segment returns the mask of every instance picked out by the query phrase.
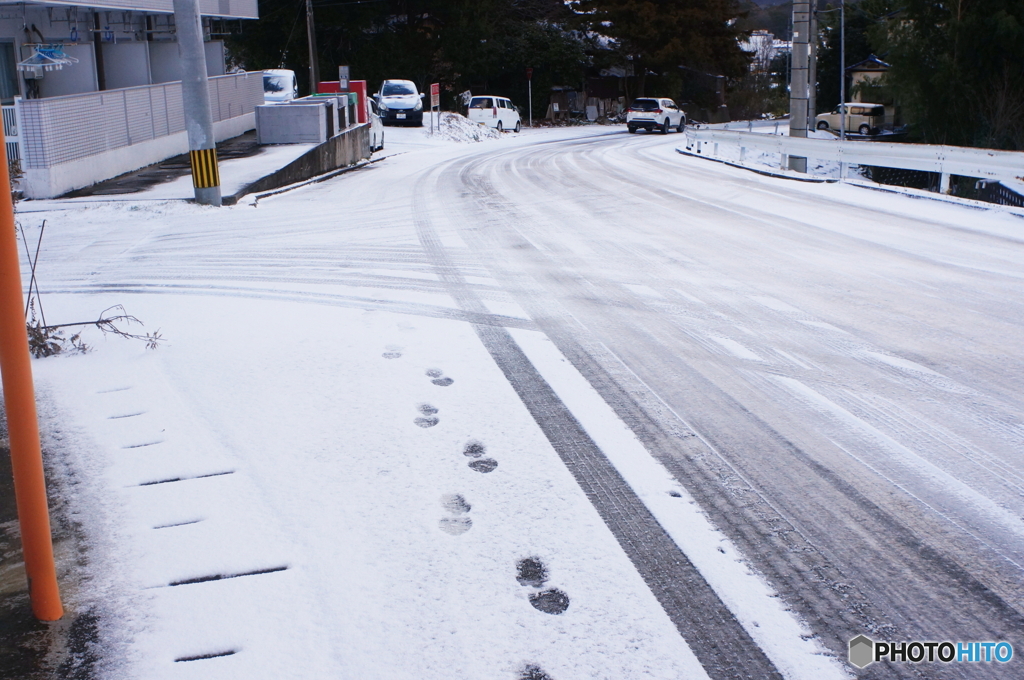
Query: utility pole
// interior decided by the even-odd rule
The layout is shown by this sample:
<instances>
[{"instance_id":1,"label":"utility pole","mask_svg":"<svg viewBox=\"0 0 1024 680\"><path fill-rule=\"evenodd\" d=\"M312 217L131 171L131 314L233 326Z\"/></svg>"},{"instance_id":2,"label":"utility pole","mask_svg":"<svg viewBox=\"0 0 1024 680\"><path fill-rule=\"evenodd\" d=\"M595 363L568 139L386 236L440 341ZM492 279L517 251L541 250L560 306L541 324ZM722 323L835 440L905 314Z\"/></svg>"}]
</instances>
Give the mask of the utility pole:
<instances>
[{"instance_id":1,"label":"utility pole","mask_svg":"<svg viewBox=\"0 0 1024 680\"><path fill-rule=\"evenodd\" d=\"M818 31L818 0L811 0L810 14L809 39L808 90L808 130L815 130L817 77L817 67L816 63L819 32Z\"/></svg>"},{"instance_id":2,"label":"utility pole","mask_svg":"<svg viewBox=\"0 0 1024 680\"><path fill-rule=\"evenodd\" d=\"M790 96L790 136L794 138L806 138L808 125L808 71L810 28L810 0L794 0L793 9L792 69ZM807 158L798 156L789 156L790 169L806 174L807 168Z\"/></svg>"},{"instance_id":3,"label":"utility pole","mask_svg":"<svg viewBox=\"0 0 1024 680\"><path fill-rule=\"evenodd\" d=\"M317 94L319 79L319 73L315 34L312 0L305 0L306 10L306 16L309 56L310 84L310 95Z\"/></svg>"},{"instance_id":4,"label":"utility pole","mask_svg":"<svg viewBox=\"0 0 1024 680\"><path fill-rule=\"evenodd\" d=\"M198 0L173 0L173 5L182 76L181 85L183 107L189 144L191 164L196 202L205 205L221 206L222 202L215 140L209 95L207 69Z\"/></svg>"}]
</instances>

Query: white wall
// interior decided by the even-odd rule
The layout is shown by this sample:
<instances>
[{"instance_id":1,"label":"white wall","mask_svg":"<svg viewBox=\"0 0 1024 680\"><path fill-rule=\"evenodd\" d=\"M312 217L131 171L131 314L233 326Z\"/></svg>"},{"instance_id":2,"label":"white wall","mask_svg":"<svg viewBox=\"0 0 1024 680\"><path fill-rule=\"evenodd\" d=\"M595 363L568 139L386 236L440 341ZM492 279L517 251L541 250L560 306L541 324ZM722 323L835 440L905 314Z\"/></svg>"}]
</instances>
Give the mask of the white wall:
<instances>
[{"instance_id":1,"label":"white wall","mask_svg":"<svg viewBox=\"0 0 1024 680\"><path fill-rule=\"evenodd\" d=\"M149 58L153 84L181 80L180 60L177 42L149 42ZM225 51L223 41L211 41L204 44L207 67L207 76L225 75Z\"/></svg>"},{"instance_id":2,"label":"white wall","mask_svg":"<svg viewBox=\"0 0 1024 680\"><path fill-rule=\"evenodd\" d=\"M49 97L93 92L98 90L95 62L94 47L90 42L86 44L65 45L64 50L66 54L79 60L77 64L64 66L61 70L51 71L46 71L44 76L40 81L40 96ZM21 58L25 58L31 54L27 54Z\"/></svg>"},{"instance_id":3,"label":"white wall","mask_svg":"<svg viewBox=\"0 0 1024 680\"><path fill-rule=\"evenodd\" d=\"M225 75L225 51L223 41L209 41L204 44L207 69L207 76Z\"/></svg>"},{"instance_id":4,"label":"white wall","mask_svg":"<svg viewBox=\"0 0 1024 680\"><path fill-rule=\"evenodd\" d=\"M181 80L180 61L177 42L149 42L149 59L153 84Z\"/></svg>"},{"instance_id":5,"label":"white wall","mask_svg":"<svg viewBox=\"0 0 1024 680\"><path fill-rule=\"evenodd\" d=\"M150 78L148 42L124 42L122 43L106 43L101 45L106 90L152 84Z\"/></svg>"},{"instance_id":6,"label":"white wall","mask_svg":"<svg viewBox=\"0 0 1024 680\"><path fill-rule=\"evenodd\" d=\"M134 145L112 150L83 159L45 169L30 169L24 171L23 187L26 198L35 199L57 197L70 191L96 183L188 151L189 145L186 131L173 134ZM253 112L244 115L214 123L214 135L217 142L237 136L255 127L255 116Z\"/></svg>"}]
</instances>

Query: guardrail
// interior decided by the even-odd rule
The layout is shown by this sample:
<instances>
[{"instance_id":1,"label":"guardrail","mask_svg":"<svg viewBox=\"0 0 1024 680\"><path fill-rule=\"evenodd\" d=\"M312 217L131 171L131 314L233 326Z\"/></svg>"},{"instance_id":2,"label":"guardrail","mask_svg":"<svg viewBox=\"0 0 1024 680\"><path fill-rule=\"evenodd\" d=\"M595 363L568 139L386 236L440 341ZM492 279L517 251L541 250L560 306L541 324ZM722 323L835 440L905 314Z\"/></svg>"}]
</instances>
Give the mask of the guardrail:
<instances>
[{"instance_id":1,"label":"guardrail","mask_svg":"<svg viewBox=\"0 0 1024 680\"><path fill-rule=\"evenodd\" d=\"M800 138L759 133L713 129L687 128L687 148L702 154L704 145L713 144L713 155L717 155L717 144L726 144L739 147L742 160L746 149L782 154L781 164L785 165L787 156L838 162L842 166L852 164L876 166L941 173L940 192L948 193L951 175L970 177L1000 179L1020 179L1024 174L1024 152L1004 151L964 147Z\"/></svg>"}]
</instances>

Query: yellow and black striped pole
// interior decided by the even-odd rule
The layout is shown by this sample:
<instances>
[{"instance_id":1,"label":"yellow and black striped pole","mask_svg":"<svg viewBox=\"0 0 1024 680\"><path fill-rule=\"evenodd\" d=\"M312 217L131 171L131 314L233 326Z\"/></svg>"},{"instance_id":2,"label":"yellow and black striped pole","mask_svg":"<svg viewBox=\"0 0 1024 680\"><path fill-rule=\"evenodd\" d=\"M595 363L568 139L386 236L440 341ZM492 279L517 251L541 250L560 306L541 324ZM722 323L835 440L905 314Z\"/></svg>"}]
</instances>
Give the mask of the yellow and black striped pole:
<instances>
[{"instance_id":1,"label":"yellow and black striped pole","mask_svg":"<svg viewBox=\"0 0 1024 680\"><path fill-rule=\"evenodd\" d=\"M199 0L173 0L173 5L182 77L181 82L182 102L189 145L195 197L198 204L222 206L222 200L209 93L207 70L199 5Z\"/></svg>"},{"instance_id":2,"label":"yellow and black striped pole","mask_svg":"<svg viewBox=\"0 0 1024 680\"><path fill-rule=\"evenodd\" d=\"M194 188L205 189L220 186L216 148L189 151L190 156Z\"/></svg>"}]
</instances>

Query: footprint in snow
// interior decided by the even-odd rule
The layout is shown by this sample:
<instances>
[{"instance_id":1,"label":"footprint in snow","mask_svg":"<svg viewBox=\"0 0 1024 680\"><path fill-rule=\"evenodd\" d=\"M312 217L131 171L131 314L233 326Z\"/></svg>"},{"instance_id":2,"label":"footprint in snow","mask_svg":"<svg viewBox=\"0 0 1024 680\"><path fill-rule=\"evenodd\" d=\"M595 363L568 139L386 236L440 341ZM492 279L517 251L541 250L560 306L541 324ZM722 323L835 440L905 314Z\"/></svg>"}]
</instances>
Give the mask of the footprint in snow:
<instances>
[{"instance_id":1,"label":"footprint in snow","mask_svg":"<svg viewBox=\"0 0 1024 680\"><path fill-rule=\"evenodd\" d=\"M549 589L531 593L528 598L531 605L539 611L554 615L560 615L566 611L570 602L568 595L556 588ZM538 589L543 587L548 578L548 572L546 567L538 557L529 557L521 560L517 563L517 581L524 586Z\"/></svg>"},{"instance_id":2,"label":"footprint in snow","mask_svg":"<svg viewBox=\"0 0 1024 680\"><path fill-rule=\"evenodd\" d=\"M434 368L426 370L426 375L432 378L432 384L444 387L450 386L455 381L451 378L447 377L443 377L443 372L439 369Z\"/></svg>"},{"instance_id":3,"label":"footprint in snow","mask_svg":"<svg viewBox=\"0 0 1024 680\"><path fill-rule=\"evenodd\" d=\"M520 560L517 565L517 580L521 585L539 588L545 584L548 578L547 569L539 558L531 557Z\"/></svg>"},{"instance_id":4,"label":"footprint in snow","mask_svg":"<svg viewBox=\"0 0 1024 680\"><path fill-rule=\"evenodd\" d=\"M494 470L498 466L498 462L492 458L481 458L486 450L485 446L481 443L477 441L470 441L465 446L463 452L465 456L476 459L468 463L469 468L482 473L488 473Z\"/></svg>"},{"instance_id":5,"label":"footprint in snow","mask_svg":"<svg viewBox=\"0 0 1024 680\"><path fill-rule=\"evenodd\" d=\"M552 680L551 676L546 673L537 664L527 664L522 670L518 680Z\"/></svg>"},{"instance_id":6,"label":"footprint in snow","mask_svg":"<svg viewBox=\"0 0 1024 680\"><path fill-rule=\"evenodd\" d=\"M382 357L388 359L396 359L402 356L401 350L402 348L398 346L390 345L386 347L386 351L382 355Z\"/></svg>"},{"instance_id":7,"label":"footprint in snow","mask_svg":"<svg viewBox=\"0 0 1024 680\"><path fill-rule=\"evenodd\" d=\"M423 415L425 417L419 417L414 420L415 424L423 428L433 427L439 423L439 418L435 417L434 414L438 413L438 409L428 404L422 404L417 408Z\"/></svg>"},{"instance_id":8,"label":"footprint in snow","mask_svg":"<svg viewBox=\"0 0 1024 680\"><path fill-rule=\"evenodd\" d=\"M471 509L470 505L462 495L457 494L447 495L442 497L442 505L451 516L443 518L439 521L439 526L442 531L452 535L460 535L468 531L472 525L472 521L468 514Z\"/></svg>"}]
</instances>

